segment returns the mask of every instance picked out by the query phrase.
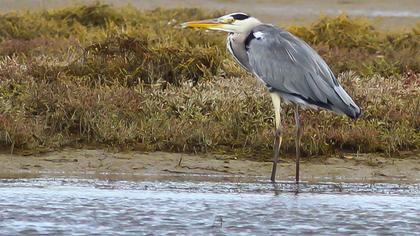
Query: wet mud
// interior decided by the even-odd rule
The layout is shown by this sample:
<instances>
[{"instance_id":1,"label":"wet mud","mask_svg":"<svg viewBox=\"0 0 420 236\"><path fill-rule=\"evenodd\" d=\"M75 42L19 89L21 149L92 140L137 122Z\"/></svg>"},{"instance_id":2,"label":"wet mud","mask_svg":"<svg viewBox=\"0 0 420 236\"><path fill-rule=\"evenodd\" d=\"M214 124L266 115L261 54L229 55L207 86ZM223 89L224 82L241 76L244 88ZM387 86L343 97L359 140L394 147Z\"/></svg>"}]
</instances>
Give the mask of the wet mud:
<instances>
[{"instance_id":1,"label":"wet mud","mask_svg":"<svg viewBox=\"0 0 420 236\"><path fill-rule=\"evenodd\" d=\"M0 154L0 177L7 178L35 177L56 175L61 176L111 176L117 179L142 179L146 176L158 178L158 176L195 176L205 181L210 175L214 178L234 178L269 179L272 162L260 162L238 159L234 156L207 154L198 155L158 152L147 153L137 152L120 152L116 153L103 150L71 149L64 150L34 155L20 155ZM420 159L418 154L408 154L400 158L384 157L380 155L371 154L349 155L339 157L318 157L304 158L301 163L301 180L311 182L356 182L360 183L367 182L397 182L416 183L420 182ZM293 158L284 159L279 163L277 179L281 181L294 181L295 165Z\"/></svg>"}]
</instances>

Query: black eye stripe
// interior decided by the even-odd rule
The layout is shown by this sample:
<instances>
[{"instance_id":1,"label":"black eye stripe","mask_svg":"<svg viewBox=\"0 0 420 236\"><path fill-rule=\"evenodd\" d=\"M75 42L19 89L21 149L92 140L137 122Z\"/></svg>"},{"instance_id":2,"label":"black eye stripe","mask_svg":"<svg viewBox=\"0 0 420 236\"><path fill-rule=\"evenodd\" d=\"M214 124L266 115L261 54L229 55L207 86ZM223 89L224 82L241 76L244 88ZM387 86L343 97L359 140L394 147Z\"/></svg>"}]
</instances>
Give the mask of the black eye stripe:
<instances>
[{"instance_id":1,"label":"black eye stripe","mask_svg":"<svg viewBox=\"0 0 420 236\"><path fill-rule=\"evenodd\" d=\"M249 18L249 16L244 14L233 14L235 15L230 15L236 20L244 20L248 18Z\"/></svg>"}]
</instances>

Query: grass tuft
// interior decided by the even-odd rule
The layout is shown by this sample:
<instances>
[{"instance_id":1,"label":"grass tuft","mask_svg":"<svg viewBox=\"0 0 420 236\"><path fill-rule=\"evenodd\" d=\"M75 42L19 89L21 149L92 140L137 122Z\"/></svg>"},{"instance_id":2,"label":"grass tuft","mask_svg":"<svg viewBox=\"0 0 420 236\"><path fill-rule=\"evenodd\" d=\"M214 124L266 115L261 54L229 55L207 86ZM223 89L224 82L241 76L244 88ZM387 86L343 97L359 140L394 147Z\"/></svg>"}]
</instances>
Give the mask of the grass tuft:
<instances>
[{"instance_id":1,"label":"grass tuft","mask_svg":"<svg viewBox=\"0 0 420 236\"><path fill-rule=\"evenodd\" d=\"M213 17L223 13L219 12L207 13L198 9L156 9L152 11L142 11L131 8L116 8L103 4L98 3L44 11L0 14L0 142L5 149L48 150L66 146L101 145L140 150L158 150L182 152L208 152L233 154L259 160L271 160L273 132L273 115L271 101L267 93L252 76L244 72L225 52L225 34L180 29L178 25L183 21ZM304 122L303 153L307 155L332 154L342 152L379 152L394 154L407 150L418 150L420 143L420 126L419 31L418 27L409 32L388 33L377 31L367 22L342 15L334 18L324 17L309 27L291 27L290 30L310 43L328 61L346 89L363 109L363 117L356 121L324 111L305 110L302 115ZM285 105L284 114L285 135L283 151L294 153L294 122L291 108Z\"/></svg>"},{"instance_id":2,"label":"grass tuft","mask_svg":"<svg viewBox=\"0 0 420 236\"><path fill-rule=\"evenodd\" d=\"M371 76L377 74L385 76L391 76L401 74L411 70L418 72L420 71L420 55L417 53L420 46L420 24L409 32L388 33L384 33L377 30L367 21L363 19L356 19L350 18L346 15L341 15L337 17L322 17L316 22L309 27L289 27L290 31L311 44L315 47L332 67L334 71L343 72L351 70L363 76Z\"/></svg>"}]
</instances>

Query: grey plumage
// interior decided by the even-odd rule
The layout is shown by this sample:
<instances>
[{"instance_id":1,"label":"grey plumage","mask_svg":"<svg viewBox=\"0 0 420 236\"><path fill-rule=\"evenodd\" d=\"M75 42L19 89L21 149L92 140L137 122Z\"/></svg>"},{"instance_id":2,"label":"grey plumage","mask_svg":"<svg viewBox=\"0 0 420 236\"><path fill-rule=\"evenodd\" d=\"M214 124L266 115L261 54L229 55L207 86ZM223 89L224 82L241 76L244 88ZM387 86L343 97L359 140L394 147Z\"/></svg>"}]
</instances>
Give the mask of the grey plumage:
<instances>
[{"instance_id":1,"label":"grey plumage","mask_svg":"<svg viewBox=\"0 0 420 236\"><path fill-rule=\"evenodd\" d=\"M233 56L239 61L242 66L247 67L248 71L254 73L268 88L272 92L279 93L284 100L307 106L325 108L336 112L345 114L353 118L357 118L361 113L360 109L341 86L328 66L325 62L308 44L286 31L271 25L262 24L253 28L242 43L246 46L239 49L233 47L235 35L231 34L228 38L228 42L231 46L230 50ZM247 58L236 56L244 54L246 51Z\"/></svg>"},{"instance_id":2,"label":"grey plumage","mask_svg":"<svg viewBox=\"0 0 420 236\"><path fill-rule=\"evenodd\" d=\"M230 33L228 36L227 41L227 47L229 51L235 59L237 63L243 67L247 71L252 73L252 69L249 63L247 52L245 49L244 44L237 42L245 42L247 35Z\"/></svg>"}]
</instances>

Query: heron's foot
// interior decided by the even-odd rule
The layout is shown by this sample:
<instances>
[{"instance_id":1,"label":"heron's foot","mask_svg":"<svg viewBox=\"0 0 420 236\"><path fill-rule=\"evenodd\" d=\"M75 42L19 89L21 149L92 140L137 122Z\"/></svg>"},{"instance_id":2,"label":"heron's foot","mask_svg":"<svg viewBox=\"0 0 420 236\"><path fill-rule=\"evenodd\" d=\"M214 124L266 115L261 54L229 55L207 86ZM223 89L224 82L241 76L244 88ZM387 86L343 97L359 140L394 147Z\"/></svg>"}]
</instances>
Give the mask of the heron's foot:
<instances>
[{"instance_id":1,"label":"heron's foot","mask_svg":"<svg viewBox=\"0 0 420 236\"><path fill-rule=\"evenodd\" d=\"M269 179L271 180L271 183L276 183L275 177L273 180L273 178Z\"/></svg>"}]
</instances>

